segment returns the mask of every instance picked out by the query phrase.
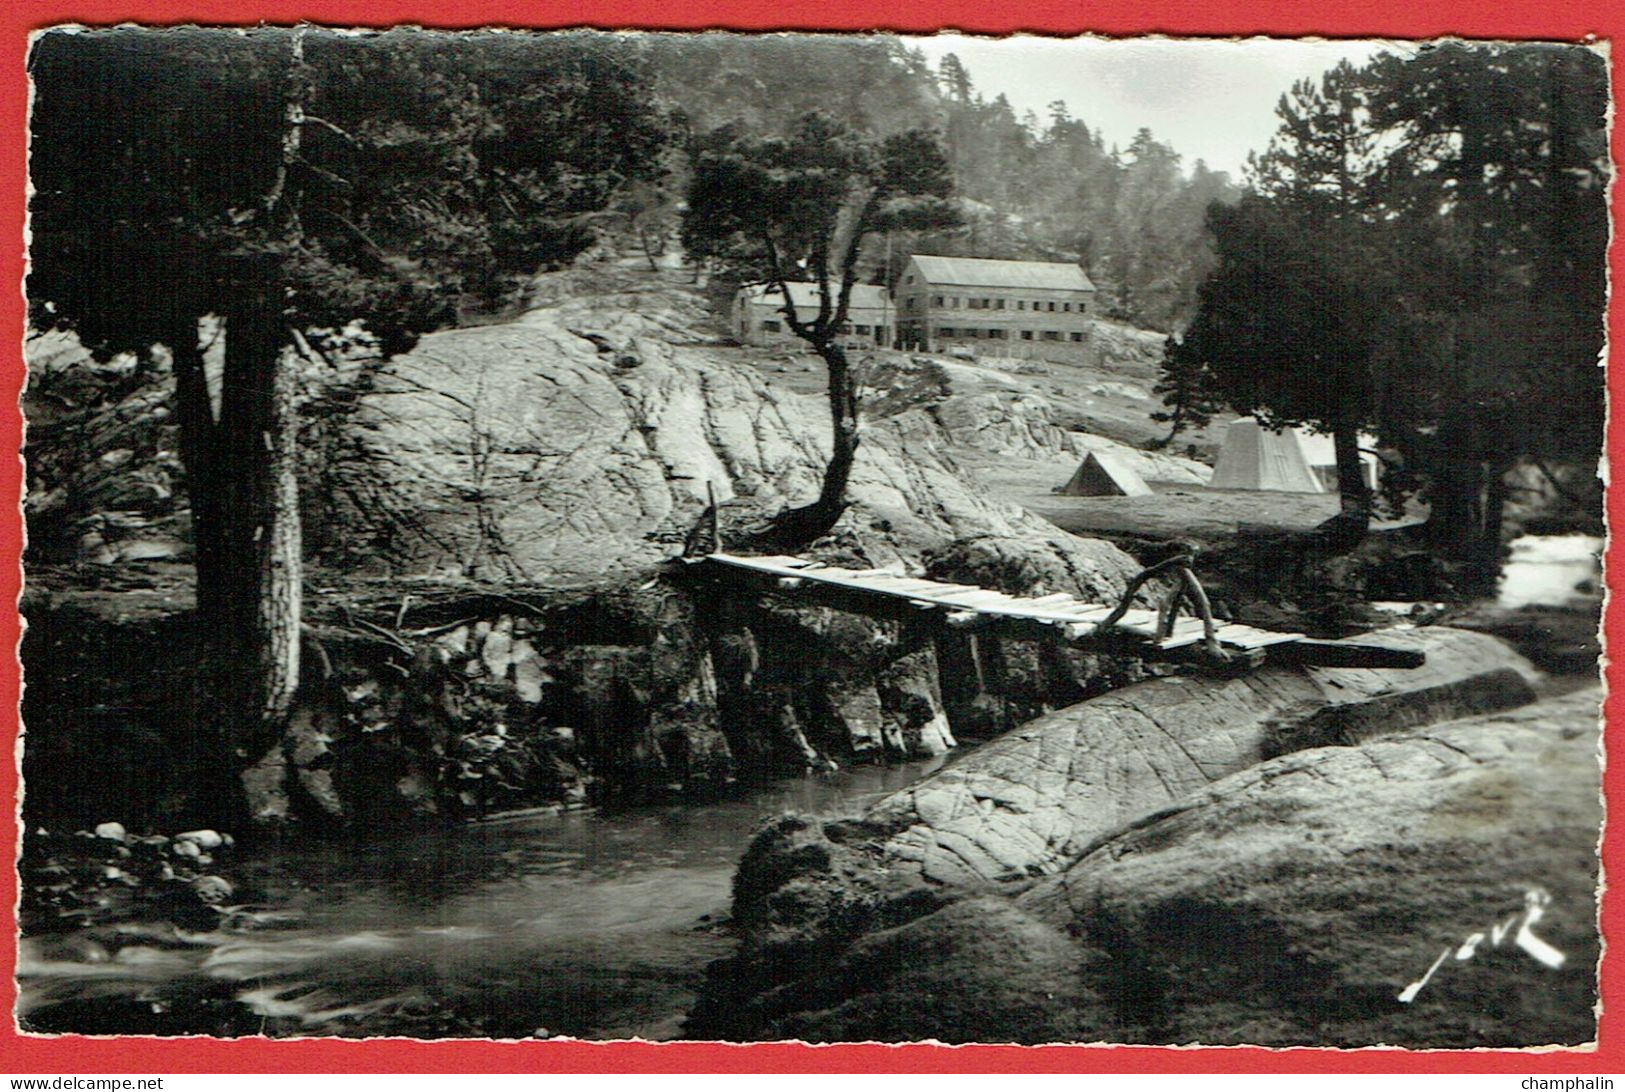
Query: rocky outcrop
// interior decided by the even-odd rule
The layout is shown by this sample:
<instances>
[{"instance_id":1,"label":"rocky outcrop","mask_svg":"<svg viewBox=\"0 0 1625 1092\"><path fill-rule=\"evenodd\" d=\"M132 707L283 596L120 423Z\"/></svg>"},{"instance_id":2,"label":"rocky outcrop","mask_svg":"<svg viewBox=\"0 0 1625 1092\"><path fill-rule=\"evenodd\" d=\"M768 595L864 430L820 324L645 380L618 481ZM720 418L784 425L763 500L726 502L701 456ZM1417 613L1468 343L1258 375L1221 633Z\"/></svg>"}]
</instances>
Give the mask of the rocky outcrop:
<instances>
[{"instance_id":1,"label":"rocky outcrop","mask_svg":"<svg viewBox=\"0 0 1625 1092\"><path fill-rule=\"evenodd\" d=\"M1597 990L1598 691L1591 689L1514 711L1434 726L1429 731L1284 756L1217 782L1161 814L1116 832L1057 875L1012 898L915 894L871 901L875 927L786 976L792 984L760 994L745 1006L752 1038L1168 1043L1468 1048L1583 1044L1595 1038Z\"/></svg>"},{"instance_id":2,"label":"rocky outcrop","mask_svg":"<svg viewBox=\"0 0 1625 1092\"><path fill-rule=\"evenodd\" d=\"M189 524L183 495L179 497L181 472L177 429L169 410L173 387L167 376L154 376L126 355L105 363L95 362L72 334L56 332L32 335L24 346L31 379L23 401L29 424L26 511L32 560L84 560L98 564L165 559L184 555Z\"/></svg>"},{"instance_id":3,"label":"rocky outcrop","mask_svg":"<svg viewBox=\"0 0 1625 1092\"><path fill-rule=\"evenodd\" d=\"M361 446L352 464L336 468L342 494L367 500L335 515L373 545L380 562L408 571L514 580L578 578L643 567L670 554L704 505L709 485L725 505L724 514L773 512L816 495L828 447L827 409L822 399L775 389L727 354L696 341L690 297L674 287L629 301L615 292L578 285L512 323L450 331L426 336L415 350L385 365L355 415ZM1039 519L984 495L960 479L940 433L874 419L866 431L849 490L855 506L843 526L871 561L881 563L909 556L923 546L970 534L1054 534Z\"/></svg>"},{"instance_id":4,"label":"rocky outcrop","mask_svg":"<svg viewBox=\"0 0 1625 1092\"><path fill-rule=\"evenodd\" d=\"M302 501L307 544L326 567L372 574L537 583L587 580L641 569L674 553L714 488L727 521L750 522L816 496L827 457L829 430L825 399L769 386L747 356L715 345L702 295L677 279L602 266L545 275L538 279L532 309L514 321L433 333L410 352L375 368L357 357L336 370L307 370ZM161 354L143 371L127 360L97 371L71 338L47 334L30 347L38 377L30 391L31 527L62 557L106 563L180 554L185 549L186 507L167 404L171 385ZM871 394L866 433L848 493L854 506L838 530L873 564L911 560L926 546L976 534L1056 536L1049 524L976 488L959 475L952 453L957 444L1065 446L1067 439L1038 406L1008 405L1002 394L950 430L907 408L920 391L895 392L899 414L883 408L890 394Z\"/></svg>"},{"instance_id":5,"label":"rocky outcrop","mask_svg":"<svg viewBox=\"0 0 1625 1092\"><path fill-rule=\"evenodd\" d=\"M920 356L893 354L880 361L870 374L868 411L872 418L888 419L908 435L933 436L948 450L974 453L997 458L1043 461L1068 460L1094 451L1111 455L1147 480L1192 485L1206 484L1212 469L1198 461L1158 451L1149 451L1084 430L1074 409L1065 409L1054 400L1060 392L1109 395L1145 403L1149 413L1153 403L1148 384L1099 379L1079 392L1044 385L1039 379L999 368L1000 360L975 365Z\"/></svg>"},{"instance_id":6,"label":"rocky outcrop","mask_svg":"<svg viewBox=\"0 0 1625 1092\"><path fill-rule=\"evenodd\" d=\"M736 913L743 924L740 957L714 980L716 990L696 1014L697 1029L752 1038L794 1009L798 989L773 977L787 965L827 966L862 936L899 926L947 901L988 892L1019 893L1036 879L1062 872L1120 832L1147 824L1218 782L1289 748L1353 744L1376 735L1468 713L1517 706L1532 699L1532 668L1494 638L1443 629L1383 635L1427 649L1430 662L1418 671L1273 667L1237 680L1182 676L1151 680L1039 718L951 764L912 788L880 801L857 820L819 823L793 818L765 831L742 863L736 885Z\"/></svg>"},{"instance_id":7,"label":"rocky outcrop","mask_svg":"<svg viewBox=\"0 0 1625 1092\"><path fill-rule=\"evenodd\" d=\"M1529 708L1346 747L1307 751L1273 760L1188 797L1169 813L1105 839L1065 871L1016 900L1021 912L1079 937L1084 980L1107 1000L1084 1019L1115 1037L1134 1041L1459 1047L1579 1044L1595 1037L1597 844L1601 818L1597 753L1600 695L1593 688Z\"/></svg>"}]
</instances>

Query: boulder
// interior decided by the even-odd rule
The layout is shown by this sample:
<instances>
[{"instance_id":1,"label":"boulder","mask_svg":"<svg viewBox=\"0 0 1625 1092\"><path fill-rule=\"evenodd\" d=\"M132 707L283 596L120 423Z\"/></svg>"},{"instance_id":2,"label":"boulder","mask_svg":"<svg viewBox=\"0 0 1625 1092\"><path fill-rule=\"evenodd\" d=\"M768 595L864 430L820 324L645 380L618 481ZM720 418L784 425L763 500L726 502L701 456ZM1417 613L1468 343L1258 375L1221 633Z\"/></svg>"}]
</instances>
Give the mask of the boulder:
<instances>
[{"instance_id":1,"label":"boulder","mask_svg":"<svg viewBox=\"0 0 1625 1092\"><path fill-rule=\"evenodd\" d=\"M875 803L859 819L818 822L794 818L794 849L781 846L784 828L767 830L741 861L735 892L750 892L750 912L734 909L743 926L739 957L713 979L714 993L696 1012L696 1028L725 1035L755 1036L769 1014L761 995L784 986L777 976L785 966L822 966L872 931L904 925L895 908L931 909L945 901L993 892L1018 893L1042 877L1062 872L1105 840L1140 825L1285 748L1348 744L1434 721L1528 703L1537 673L1505 645L1483 635L1437 628L1383 633L1381 639L1424 649L1429 662L1417 670L1269 667L1239 679L1184 675L1153 679L1043 716L977 749L913 786Z\"/></svg>"},{"instance_id":2,"label":"boulder","mask_svg":"<svg viewBox=\"0 0 1625 1092\"><path fill-rule=\"evenodd\" d=\"M1421 648L1429 654L1426 666L1415 670L1274 667L1234 679L1176 676L1150 680L1044 716L984 746L964 760L875 805L865 818L895 832L884 842L885 867L954 886L1013 881L1054 870L1094 840L1207 784L1290 749L1350 741L1467 713L1512 707L1533 700L1534 669L1495 638L1438 627L1404 633L1383 633L1380 639Z\"/></svg>"},{"instance_id":3,"label":"boulder","mask_svg":"<svg viewBox=\"0 0 1625 1092\"><path fill-rule=\"evenodd\" d=\"M1240 1044L1465 1048L1582 1044L1595 1038L1597 845L1600 827L1597 690L1591 689L1521 708L1344 746L1322 747L1279 757L1212 783L1101 837L1055 874L1003 896L903 885L880 870L864 875L839 849L884 830L874 822L771 828L747 856L736 885L745 937L770 940L746 975L716 973L691 1029L735 1038ZM786 928L796 911L818 926L805 934Z\"/></svg>"},{"instance_id":4,"label":"boulder","mask_svg":"<svg viewBox=\"0 0 1625 1092\"><path fill-rule=\"evenodd\" d=\"M1599 692L1592 688L1534 706L1347 747L1298 752L1221 781L1158 819L1109 837L1055 878L1016 900L1024 910L1055 928L1072 929L1094 956L1084 977L1107 997L1132 984L1138 995L1131 1007L1108 1006L1094 1022L1141 1042L1516 1047L1581 1044L1595 1039L1599 801Z\"/></svg>"}]
</instances>

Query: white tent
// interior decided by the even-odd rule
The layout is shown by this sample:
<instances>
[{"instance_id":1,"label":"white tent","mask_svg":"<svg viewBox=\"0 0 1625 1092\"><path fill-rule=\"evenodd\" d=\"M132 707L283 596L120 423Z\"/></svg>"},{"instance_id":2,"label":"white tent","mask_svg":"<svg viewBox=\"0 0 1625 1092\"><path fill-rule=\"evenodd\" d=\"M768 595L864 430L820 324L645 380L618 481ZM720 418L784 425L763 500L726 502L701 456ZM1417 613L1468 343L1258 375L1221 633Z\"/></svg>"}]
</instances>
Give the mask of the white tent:
<instances>
[{"instance_id":1,"label":"white tent","mask_svg":"<svg viewBox=\"0 0 1625 1092\"><path fill-rule=\"evenodd\" d=\"M1321 480L1310 468L1297 435L1293 430L1269 431L1252 418L1242 418L1230 423L1209 487L1214 489L1259 490L1311 493L1325 492Z\"/></svg>"},{"instance_id":2,"label":"white tent","mask_svg":"<svg viewBox=\"0 0 1625 1092\"><path fill-rule=\"evenodd\" d=\"M1314 433L1304 429L1297 429L1298 439L1307 464L1321 482L1324 492L1334 492L1337 488L1337 477L1334 438L1327 433ZM1362 474L1369 489L1375 490L1378 486L1380 459L1371 451L1376 445L1375 437L1362 433L1358 441L1361 451Z\"/></svg>"},{"instance_id":3,"label":"white tent","mask_svg":"<svg viewBox=\"0 0 1625 1092\"><path fill-rule=\"evenodd\" d=\"M1149 495L1153 492L1134 469L1111 455L1089 450L1070 480L1056 491L1062 495L1077 496L1134 496Z\"/></svg>"}]
</instances>

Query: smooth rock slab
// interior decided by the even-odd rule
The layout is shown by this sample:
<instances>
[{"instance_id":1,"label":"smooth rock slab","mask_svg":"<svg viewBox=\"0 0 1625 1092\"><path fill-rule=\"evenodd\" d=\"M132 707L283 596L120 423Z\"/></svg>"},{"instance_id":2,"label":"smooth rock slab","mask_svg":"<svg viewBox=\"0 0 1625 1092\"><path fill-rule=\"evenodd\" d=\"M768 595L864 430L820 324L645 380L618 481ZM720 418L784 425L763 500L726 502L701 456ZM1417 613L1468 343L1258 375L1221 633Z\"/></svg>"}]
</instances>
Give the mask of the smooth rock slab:
<instances>
[{"instance_id":1,"label":"smooth rock slab","mask_svg":"<svg viewBox=\"0 0 1625 1092\"><path fill-rule=\"evenodd\" d=\"M1318 748L1281 757L1221 780L1108 837L1061 872L1009 897L983 893L931 906L918 886L912 903L925 911L898 921L907 899L892 893L872 928L832 945L839 917L825 917L819 938L799 941L817 960L778 962L772 984L744 997L706 1029L737 1038L795 1037L815 1041L1081 1042L1434 1047L1516 1047L1586 1043L1595 1035L1597 842L1600 828L1597 689L1516 709L1348 746ZM823 880L851 883L849 865L834 859ZM1399 997L1444 959L1409 1002Z\"/></svg>"},{"instance_id":2,"label":"smooth rock slab","mask_svg":"<svg viewBox=\"0 0 1625 1092\"><path fill-rule=\"evenodd\" d=\"M695 1036L746 1039L813 1027L796 1016L810 1004L802 989L825 995L868 991L868 980L841 984L829 977L868 936L894 929L926 928L919 920L961 899L1028 890L1127 831L1155 825L1159 817L1212 790L1214 784L1257 765L1284 738L1302 744L1312 723L1339 744L1392 728L1528 703L1535 671L1495 638L1437 627L1380 637L1426 649L1430 660L1418 671L1273 667L1237 680L1192 675L1151 680L1051 714L966 755L912 788L882 800L858 819L825 822L792 816L768 827L753 840L734 879L734 920L742 941L736 958L716 968L688 1027ZM1134 1005L1119 998L1073 1027L1079 1036L1097 1037L1123 1025ZM1164 1025L1135 1015L1127 1035L1141 1039L1159 1034ZM1095 967L1108 959L1109 941L1078 955ZM954 1026L921 1022L916 1037L948 1036ZM1060 1025L1049 1022L1032 1027L1034 1040L1055 1032ZM1101 997L1125 985L1107 973ZM1078 922L1056 919L1046 927L1076 930ZM846 1037L853 1025L842 1022L830 1035ZM1324 718L1333 706L1347 712L1341 720ZM1291 816L1282 814L1283 831L1292 834Z\"/></svg>"},{"instance_id":3,"label":"smooth rock slab","mask_svg":"<svg viewBox=\"0 0 1625 1092\"><path fill-rule=\"evenodd\" d=\"M1046 715L984 746L961 761L872 807L865 819L895 831L885 842L884 854L936 883L962 885L1022 879L1052 871L1098 838L1142 816L1285 749L1336 743L1460 715L1520 705L1532 699L1535 670L1500 641L1477 634L1437 628L1382 634L1380 640L1424 649L1429 663L1417 670L1270 668L1236 680L1191 676L1152 680Z\"/></svg>"},{"instance_id":4,"label":"smooth rock slab","mask_svg":"<svg viewBox=\"0 0 1625 1092\"><path fill-rule=\"evenodd\" d=\"M1253 768L1188 799L1172 814L1114 837L1016 901L1024 912L1056 929L1070 929L1097 955L1085 977L1106 997L1116 984L1138 983L1139 1003L1100 1015L1128 1039L1164 1042L1442 1046L1525 1046L1586 1043L1595 1033L1597 839L1599 835L1598 691L1590 690L1524 709L1348 747L1299 752ZM1398 999L1442 954L1447 958L1407 1004Z\"/></svg>"}]
</instances>

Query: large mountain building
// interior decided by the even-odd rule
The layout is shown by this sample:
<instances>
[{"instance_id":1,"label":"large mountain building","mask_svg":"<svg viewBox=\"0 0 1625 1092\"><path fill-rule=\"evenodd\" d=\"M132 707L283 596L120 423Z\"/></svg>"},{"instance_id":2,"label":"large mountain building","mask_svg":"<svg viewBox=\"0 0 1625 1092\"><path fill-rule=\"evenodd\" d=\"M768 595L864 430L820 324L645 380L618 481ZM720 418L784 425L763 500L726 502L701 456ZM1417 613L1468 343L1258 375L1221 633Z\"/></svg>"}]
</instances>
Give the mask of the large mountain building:
<instances>
[{"instance_id":1,"label":"large mountain building","mask_svg":"<svg viewBox=\"0 0 1625 1092\"><path fill-rule=\"evenodd\" d=\"M1056 354L1069 355L1086 342L1097 289L1077 264L916 255L910 259L895 287L898 340L902 347L933 351L968 349L980 355L1042 357Z\"/></svg>"}]
</instances>

